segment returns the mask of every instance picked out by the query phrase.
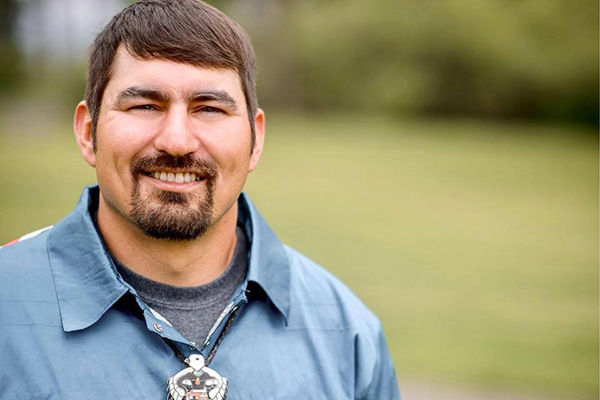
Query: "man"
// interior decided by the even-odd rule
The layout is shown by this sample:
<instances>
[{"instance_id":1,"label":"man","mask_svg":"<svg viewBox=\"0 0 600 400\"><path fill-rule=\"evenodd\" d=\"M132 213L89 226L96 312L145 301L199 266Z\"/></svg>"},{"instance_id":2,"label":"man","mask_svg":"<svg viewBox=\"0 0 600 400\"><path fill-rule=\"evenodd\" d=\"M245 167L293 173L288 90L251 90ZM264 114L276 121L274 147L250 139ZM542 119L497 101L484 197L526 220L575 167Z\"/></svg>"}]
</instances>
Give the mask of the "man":
<instances>
[{"instance_id":1,"label":"man","mask_svg":"<svg viewBox=\"0 0 600 400\"><path fill-rule=\"evenodd\" d=\"M74 125L77 141L84 159L96 170L98 185L85 190L75 211L54 226L31 234L0 250L0 338L1 370L0 391L2 399L277 399L399 399L395 375L379 322L343 284L299 253L281 244L242 190L248 173L256 167L262 151L265 133L265 113L258 108L255 91L253 49L242 28L215 9L197 0L150 0L137 3L120 12L97 37L90 53L86 99L76 107Z\"/></svg>"}]
</instances>

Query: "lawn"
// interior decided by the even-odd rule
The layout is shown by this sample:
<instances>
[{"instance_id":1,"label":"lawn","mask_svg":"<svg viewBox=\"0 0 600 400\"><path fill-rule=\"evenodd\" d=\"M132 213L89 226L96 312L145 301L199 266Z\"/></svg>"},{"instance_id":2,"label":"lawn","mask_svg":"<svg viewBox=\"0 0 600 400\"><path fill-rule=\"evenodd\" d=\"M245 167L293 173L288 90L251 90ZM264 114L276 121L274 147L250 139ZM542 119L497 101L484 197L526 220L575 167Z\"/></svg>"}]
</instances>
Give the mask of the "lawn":
<instances>
[{"instance_id":1,"label":"lawn","mask_svg":"<svg viewBox=\"0 0 600 400\"><path fill-rule=\"evenodd\" d=\"M281 238L333 271L381 317L401 381L417 379L545 394L560 393L585 399L598 398L598 137L582 128L541 125L448 120L420 121L337 115L313 117L279 116L268 120L268 140L260 166L250 177L246 190ZM53 223L72 208L83 185L94 181L93 172L80 158L68 128L48 127L46 136L32 132L19 136L0 131L0 183L3 191L0 221L0 242L4 242L29 231Z\"/></svg>"}]
</instances>

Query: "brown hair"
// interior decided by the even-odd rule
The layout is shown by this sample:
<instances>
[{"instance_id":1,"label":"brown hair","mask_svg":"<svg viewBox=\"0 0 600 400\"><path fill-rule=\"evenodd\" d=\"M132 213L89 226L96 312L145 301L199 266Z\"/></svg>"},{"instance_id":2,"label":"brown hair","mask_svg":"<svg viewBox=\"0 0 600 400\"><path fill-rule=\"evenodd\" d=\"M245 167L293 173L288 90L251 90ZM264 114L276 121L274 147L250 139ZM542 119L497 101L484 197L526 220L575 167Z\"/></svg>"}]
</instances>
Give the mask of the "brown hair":
<instances>
[{"instance_id":1,"label":"brown hair","mask_svg":"<svg viewBox=\"0 0 600 400\"><path fill-rule=\"evenodd\" d=\"M120 45L124 44L131 54L142 59L161 59L192 64L200 67L232 69L238 73L247 105L247 110L252 134L251 149L254 149L255 135L254 117L258 108L255 84L255 60L254 51L250 41L244 30L235 22L213 7L199 0L143 0L129 6L116 15L97 36L90 50L87 78L86 99L92 118L92 136L94 149L96 144L95 133L104 91L111 77L111 70L115 55Z\"/></svg>"}]
</instances>

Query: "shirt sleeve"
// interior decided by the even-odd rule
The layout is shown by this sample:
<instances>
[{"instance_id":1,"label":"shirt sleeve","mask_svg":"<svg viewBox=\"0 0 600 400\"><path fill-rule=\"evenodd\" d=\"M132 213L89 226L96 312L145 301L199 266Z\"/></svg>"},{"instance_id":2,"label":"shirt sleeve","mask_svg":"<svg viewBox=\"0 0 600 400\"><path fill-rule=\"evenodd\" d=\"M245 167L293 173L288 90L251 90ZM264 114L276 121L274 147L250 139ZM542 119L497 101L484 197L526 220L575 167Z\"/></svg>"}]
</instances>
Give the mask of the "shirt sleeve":
<instances>
[{"instance_id":1,"label":"shirt sleeve","mask_svg":"<svg viewBox=\"0 0 600 400\"><path fill-rule=\"evenodd\" d=\"M400 395L395 370L389 350L380 324L378 324L377 331L374 339L368 340L357 339L357 353L356 364L357 374L356 380L357 388L356 393L357 395L356 400L400 400Z\"/></svg>"}]
</instances>

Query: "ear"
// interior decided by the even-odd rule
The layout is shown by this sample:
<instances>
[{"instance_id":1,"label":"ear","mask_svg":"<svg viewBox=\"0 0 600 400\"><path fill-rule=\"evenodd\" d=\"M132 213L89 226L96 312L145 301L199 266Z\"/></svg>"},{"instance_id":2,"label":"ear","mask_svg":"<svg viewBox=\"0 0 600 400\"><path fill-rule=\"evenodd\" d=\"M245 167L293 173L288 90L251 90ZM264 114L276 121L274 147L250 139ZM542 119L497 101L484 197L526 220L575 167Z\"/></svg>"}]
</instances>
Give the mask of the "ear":
<instances>
[{"instance_id":1,"label":"ear","mask_svg":"<svg viewBox=\"0 0 600 400\"><path fill-rule=\"evenodd\" d=\"M96 165L96 155L92 138L92 119L90 111L85 101L81 101L77 106L75 112L73 124L76 138L80 151L84 159L90 166L95 167Z\"/></svg>"},{"instance_id":2,"label":"ear","mask_svg":"<svg viewBox=\"0 0 600 400\"><path fill-rule=\"evenodd\" d=\"M265 136L265 114L263 110L259 108L256 114L254 119L255 133L255 140L253 152L252 151L249 167L249 171L253 171L256 167L259 161L263 148Z\"/></svg>"}]
</instances>

